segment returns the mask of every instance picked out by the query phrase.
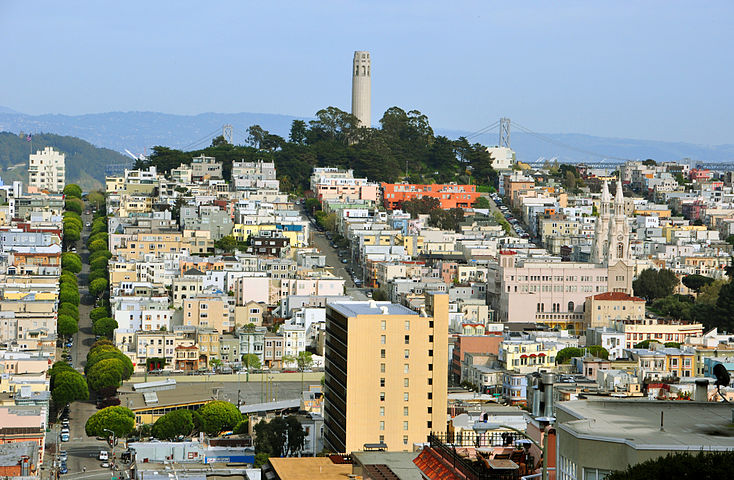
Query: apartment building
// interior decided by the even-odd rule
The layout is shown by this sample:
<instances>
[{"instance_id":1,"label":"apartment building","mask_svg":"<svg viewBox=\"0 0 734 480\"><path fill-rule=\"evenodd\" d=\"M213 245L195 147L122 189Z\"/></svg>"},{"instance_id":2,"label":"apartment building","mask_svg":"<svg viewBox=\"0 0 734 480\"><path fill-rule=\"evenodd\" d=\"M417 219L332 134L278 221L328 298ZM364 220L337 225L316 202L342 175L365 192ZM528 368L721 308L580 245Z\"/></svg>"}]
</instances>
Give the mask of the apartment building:
<instances>
[{"instance_id":1,"label":"apartment building","mask_svg":"<svg viewBox=\"0 0 734 480\"><path fill-rule=\"evenodd\" d=\"M29 186L52 193L61 193L65 186L65 154L57 151L51 147L46 147L29 156Z\"/></svg>"},{"instance_id":2,"label":"apartment building","mask_svg":"<svg viewBox=\"0 0 734 480\"><path fill-rule=\"evenodd\" d=\"M419 198L428 197L437 199L440 203L440 208L444 209L459 208L471 208L481 195L476 189L476 185L438 184L428 184L430 185L401 183L399 184L389 184L383 182L381 185L384 205L387 209L392 210L400 207L403 202Z\"/></svg>"},{"instance_id":3,"label":"apartment building","mask_svg":"<svg viewBox=\"0 0 734 480\"><path fill-rule=\"evenodd\" d=\"M645 300L622 292L607 292L586 297L584 311L584 321L585 329L591 328L608 327L613 327L617 321L633 320L640 322L644 320L645 316Z\"/></svg>"},{"instance_id":4,"label":"apartment building","mask_svg":"<svg viewBox=\"0 0 734 480\"><path fill-rule=\"evenodd\" d=\"M222 179L222 162L217 162L215 157L208 157L203 155L198 157L194 157L191 164L192 172L192 182L201 182L202 180L217 179Z\"/></svg>"},{"instance_id":5,"label":"apartment building","mask_svg":"<svg viewBox=\"0 0 734 480\"><path fill-rule=\"evenodd\" d=\"M448 296L444 294L426 294L426 313L419 314L403 306L387 302L339 301L328 304L326 317L325 416L325 446L334 452L349 452L363 450L366 444L379 444L390 450L412 450L415 443L424 443L430 431L446 429L446 419L448 348Z\"/></svg>"},{"instance_id":6,"label":"apartment building","mask_svg":"<svg viewBox=\"0 0 734 480\"><path fill-rule=\"evenodd\" d=\"M211 295L197 295L187 298L183 303L183 325L196 327L209 328L222 332L226 332L231 331L234 327L234 322L229 310L229 301L227 296L222 294L215 294Z\"/></svg>"}]
</instances>

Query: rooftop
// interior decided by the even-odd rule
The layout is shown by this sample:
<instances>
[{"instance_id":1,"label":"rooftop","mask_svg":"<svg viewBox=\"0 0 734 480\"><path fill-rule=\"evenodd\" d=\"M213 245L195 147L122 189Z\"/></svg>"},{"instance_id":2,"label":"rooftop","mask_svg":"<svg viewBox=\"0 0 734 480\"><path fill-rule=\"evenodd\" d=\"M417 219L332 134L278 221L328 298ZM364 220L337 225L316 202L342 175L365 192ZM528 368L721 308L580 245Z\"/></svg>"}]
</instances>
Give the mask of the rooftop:
<instances>
[{"instance_id":1,"label":"rooftop","mask_svg":"<svg viewBox=\"0 0 734 480\"><path fill-rule=\"evenodd\" d=\"M645 302L645 300L641 298L632 296L627 294L623 292L605 292L593 296L594 300L619 301L626 301Z\"/></svg>"},{"instance_id":2,"label":"rooftop","mask_svg":"<svg viewBox=\"0 0 734 480\"><path fill-rule=\"evenodd\" d=\"M148 390L144 392L119 391L120 395L121 405L132 410L137 410L155 407L158 408L164 408L168 406L194 404L207 402L216 399L211 384L202 384L190 383L183 386L167 390L159 390L152 392ZM153 392L156 395L148 395Z\"/></svg>"},{"instance_id":3,"label":"rooftop","mask_svg":"<svg viewBox=\"0 0 734 480\"><path fill-rule=\"evenodd\" d=\"M279 478L291 480L312 480L316 478L327 480L330 479L346 479L352 472L352 464L336 464L328 457L310 457L296 458L293 457L289 458L270 458L269 461Z\"/></svg>"},{"instance_id":4,"label":"rooftop","mask_svg":"<svg viewBox=\"0 0 734 480\"><path fill-rule=\"evenodd\" d=\"M327 303L329 306L346 317L354 317L358 315L418 315L418 313L404 306L398 304L394 304L390 302L364 301L339 301Z\"/></svg>"},{"instance_id":5,"label":"rooftop","mask_svg":"<svg viewBox=\"0 0 734 480\"><path fill-rule=\"evenodd\" d=\"M636 449L647 448L696 451L705 450L734 450L734 427L732 427L732 406L723 403L613 399L602 399L576 400L557 404L557 409L578 419L559 423L559 428L577 437L624 443ZM661 430L661 415L663 420L663 430Z\"/></svg>"}]
</instances>

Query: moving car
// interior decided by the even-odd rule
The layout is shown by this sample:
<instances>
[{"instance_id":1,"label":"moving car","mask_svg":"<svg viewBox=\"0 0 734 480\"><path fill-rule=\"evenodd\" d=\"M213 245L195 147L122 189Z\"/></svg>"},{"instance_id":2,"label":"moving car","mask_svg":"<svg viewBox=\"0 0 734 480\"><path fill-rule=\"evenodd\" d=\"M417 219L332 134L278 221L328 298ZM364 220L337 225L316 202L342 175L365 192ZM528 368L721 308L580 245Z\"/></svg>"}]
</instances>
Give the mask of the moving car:
<instances>
[{"instance_id":1,"label":"moving car","mask_svg":"<svg viewBox=\"0 0 734 480\"><path fill-rule=\"evenodd\" d=\"M109 455L108 451L104 450L101 450L99 453L98 459L102 461L105 461L109 459Z\"/></svg>"}]
</instances>

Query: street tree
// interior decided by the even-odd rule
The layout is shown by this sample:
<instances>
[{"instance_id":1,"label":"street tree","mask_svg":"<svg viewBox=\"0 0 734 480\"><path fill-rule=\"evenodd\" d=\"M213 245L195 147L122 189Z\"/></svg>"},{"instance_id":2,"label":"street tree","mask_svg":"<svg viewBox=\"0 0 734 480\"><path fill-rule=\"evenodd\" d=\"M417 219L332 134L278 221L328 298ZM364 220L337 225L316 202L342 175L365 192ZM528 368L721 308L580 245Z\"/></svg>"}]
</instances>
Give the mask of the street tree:
<instances>
[{"instance_id":1,"label":"street tree","mask_svg":"<svg viewBox=\"0 0 734 480\"><path fill-rule=\"evenodd\" d=\"M106 338L103 340L111 344L101 344L95 348L91 349L87 357L87 363L85 366L85 370L88 374L92 366L104 360L111 359L117 359L121 364L123 368L122 375L122 379L129 379L134 370L131 360L118 349ZM96 343L103 342L101 340Z\"/></svg>"},{"instance_id":2,"label":"street tree","mask_svg":"<svg viewBox=\"0 0 734 480\"><path fill-rule=\"evenodd\" d=\"M73 274L77 274L81 271L82 267L82 263L81 259L76 253L67 252L62 255L62 269L70 272Z\"/></svg>"},{"instance_id":3,"label":"street tree","mask_svg":"<svg viewBox=\"0 0 734 480\"><path fill-rule=\"evenodd\" d=\"M261 366L261 362L259 358L256 354L248 353L250 354L243 354L241 359L243 364L248 371L248 372L252 369L259 369Z\"/></svg>"},{"instance_id":4,"label":"street tree","mask_svg":"<svg viewBox=\"0 0 734 480\"><path fill-rule=\"evenodd\" d=\"M59 303L69 303L73 305L78 306L80 302L79 293L71 290L65 289L61 289L59 293Z\"/></svg>"},{"instance_id":5,"label":"street tree","mask_svg":"<svg viewBox=\"0 0 734 480\"><path fill-rule=\"evenodd\" d=\"M106 437L110 437L110 433L104 430L111 430L119 438L126 437L133 431L135 424L135 415L130 409L120 406L111 406L98 411L87 420L85 427L86 434L91 437L95 437L99 436Z\"/></svg>"},{"instance_id":6,"label":"street tree","mask_svg":"<svg viewBox=\"0 0 734 480\"><path fill-rule=\"evenodd\" d=\"M89 193L87 197L87 202L95 208L100 209L104 205L105 201L105 197L104 193L98 191L94 191Z\"/></svg>"},{"instance_id":7,"label":"street tree","mask_svg":"<svg viewBox=\"0 0 734 480\"><path fill-rule=\"evenodd\" d=\"M95 252L101 250L107 250L107 242L103 240L95 240L88 245L88 248L90 252Z\"/></svg>"},{"instance_id":8,"label":"street tree","mask_svg":"<svg viewBox=\"0 0 734 480\"><path fill-rule=\"evenodd\" d=\"M68 315L58 315L57 324L57 331L59 336L64 337L70 337L78 332L78 324L76 320L72 317Z\"/></svg>"},{"instance_id":9,"label":"street tree","mask_svg":"<svg viewBox=\"0 0 734 480\"><path fill-rule=\"evenodd\" d=\"M71 369L69 369L55 375L53 388L51 392L55 404L59 406L66 405L74 401L86 401L89 397L89 391L87 383L84 377L79 373Z\"/></svg>"},{"instance_id":10,"label":"street tree","mask_svg":"<svg viewBox=\"0 0 734 480\"><path fill-rule=\"evenodd\" d=\"M73 318L78 322L79 316L79 310L77 306L70 303L60 303L58 310L58 314L59 316L63 315L67 315Z\"/></svg>"},{"instance_id":11,"label":"street tree","mask_svg":"<svg viewBox=\"0 0 734 480\"><path fill-rule=\"evenodd\" d=\"M242 416L237 407L231 403L217 400L208 403L200 408L198 411L204 422L202 430L206 433L213 436L227 430L232 430L237 423L242 420Z\"/></svg>"},{"instance_id":12,"label":"street tree","mask_svg":"<svg viewBox=\"0 0 734 480\"><path fill-rule=\"evenodd\" d=\"M91 281L89 285L89 293L96 297L98 297L107 289L108 283L106 279L102 278L98 278Z\"/></svg>"},{"instance_id":13,"label":"street tree","mask_svg":"<svg viewBox=\"0 0 734 480\"><path fill-rule=\"evenodd\" d=\"M188 410L178 409L167 413L158 419L152 426L152 436L160 440L174 440L182 436L185 437L191 435L194 430L194 426L192 412Z\"/></svg>"},{"instance_id":14,"label":"street tree","mask_svg":"<svg viewBox=\"0 0 734 480\"><path fill-rule=\"evenodd\" d=\"M99 391L104 388L109 387L119 387L122 381L123 366L119 359L113 358L102 360L94 364L87 372L87 379L89 386L92 390Z\"/></svg>"},{"instance_id":15,"label":"street tree","mask_svg":"<svg viewBox=\"0 0 734 480\"><path fill-rule=\"evenodd\" d=\"M65 200L64 208L65 210L76 213L80 215L84 208L84 204L82 200L75 198L69 198Z\"/></svg>"},{"instance_id":16,"label":"street tree","mask_svg":"<svg viewBox=\"0 0 734 480\"><path fill-rule=\"evenodd\" d=\"M96 307L90 312L89 316L93 323L100 319L108 316L107 308L103 307Z\"/></svg>"},{"instance_id":17,"label":"street tree","mask_svg":"<svg viewBox=\"0 0 734 480\"><path fill-rule=\"evenodd\" d=\"M82 194L82 188L75 184L69 184L64 187L62 193L67 197L73 197L81 200Z\"/></svg>"},{"instance_id":18,"label":"street tree","mask_svg":"<svg viewBox=\"0 0 734 480\"><path fill-rule=\"evenodd\" d=\"M94 322L93 327L93 331L95 335L105 336L103 337L111 338L114 332L114 330L118 328L118 324L116 320L112 318L108 317L104 317Z\"/></svg>"}]
</instances>

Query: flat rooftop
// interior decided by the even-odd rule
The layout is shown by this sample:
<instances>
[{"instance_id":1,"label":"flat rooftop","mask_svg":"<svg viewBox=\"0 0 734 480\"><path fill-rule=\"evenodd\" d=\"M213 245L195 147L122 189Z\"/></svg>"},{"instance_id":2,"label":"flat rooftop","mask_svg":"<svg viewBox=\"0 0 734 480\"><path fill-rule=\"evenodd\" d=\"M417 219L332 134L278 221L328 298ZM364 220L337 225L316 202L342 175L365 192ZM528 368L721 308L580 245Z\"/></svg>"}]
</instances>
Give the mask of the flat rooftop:
<instances>
[{"instance_id":1,"label":"flat rooftop","mask_svg":"<svg viewBox=\"0 0 734 480\"><path fill-rule=\"evenodd\" d=\"M558 427L572 435L592 439L601 437L604 441L614 441L627 444L635 448L649 448L654 445L657 449L684 450L734 450L734 425L732 421L732 406L722 403L705 402L614 399L590 399L564 402L556 404L556 409L578 419L559 423ZM661 412L663 416L663 432L660 428Z\"/></svg>"},{"instance_id":2,"label":"flat rooftop","mask_svg":"<svg viewBox=\"0 0 734 480\"><path fill-rule=\"evenodd\" d=\"M150 408L163 408L172 406L193 404L215 400L216 398L213 385L205 383L188 383L184 385L179 385L175 388L164 390L148 390L141 392L119 391L120 398L122 406L135 410Z\"/></svg>"},{"instance_id":3,"label":"flat rooftop","mask_svg":"<svg viewBox=\"0 0 734 480\"><path fill-rule=\"evenodd\" d=\"M352 455L355 464L360 464L364 466L375 465L385 465L401 480L421 480L424 478L420 470L413 461L418 456L419 452L353 452Z\"/></svg>"},{"instance_id":4,"label":"flat rooftop","mask_svg":"<svg viewBox=\"0 0 734 480\"><path fill-rule=\"evenodd\" d=\"M347 479L352 472L352 464L334 464L329 457L305 457L299 458L292 457L288 458L270 458L269 461L279 478L283 479L292 480L335 479Z\"/></svg>"},{"instance_id":5,"label":"flat rooftop","mask_svg":"<svg viewBox=\"0 0 734 480\"><path fill-rule=\"evenodd\" d=\"M329 306L346 317L353 317L359 315L380 315L384 314L391 315L418 315L418 313L404 306L398 304L394 304L390 302L364 301L339 301L337 302L329 302L328 305ZM386 307L386 312L382 312Z\"/></svg>"}]
</instances>

